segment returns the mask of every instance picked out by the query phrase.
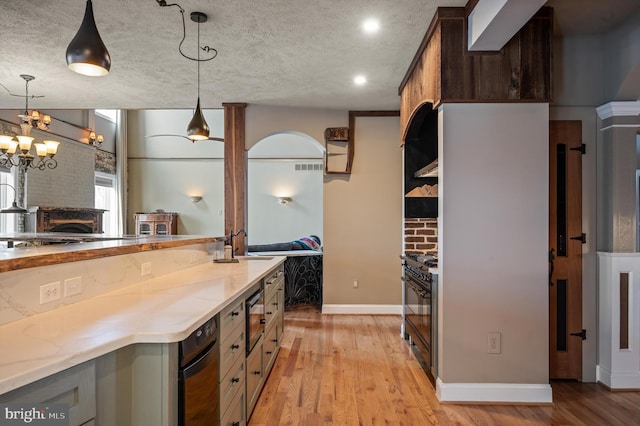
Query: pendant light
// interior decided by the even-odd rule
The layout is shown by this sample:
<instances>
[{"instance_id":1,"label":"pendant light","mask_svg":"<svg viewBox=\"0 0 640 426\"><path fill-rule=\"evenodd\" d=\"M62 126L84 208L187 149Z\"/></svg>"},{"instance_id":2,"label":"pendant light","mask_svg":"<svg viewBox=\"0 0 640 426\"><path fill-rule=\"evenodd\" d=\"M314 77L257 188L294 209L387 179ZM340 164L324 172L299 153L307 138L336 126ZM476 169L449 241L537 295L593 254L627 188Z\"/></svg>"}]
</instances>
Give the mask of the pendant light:
<instances>
[{"instance_id":1,"label":"pendant light","mask_svg":"<svg viewBox=\"0 0 640 426\"><path fill-rule=\"evenodd\" d=\"M110 55L100 36L95 23L91 0L87 0L84 18L78 31L68 46L66 53L66 59L68 66L72 71L89 76L104 76L109 72L111 64Z\"/></svg>"},{"instance_id":2,"label":"pendant light","mask_svg":"<svg viewBox=\"0 0 640 426\"><path fill-rule=\"evenodd\" d=\"M205 140L209 138L209 127L202 112L200 104L200 23L207 21L207 15L201 12L192 12L190 15L192 21L197 22L197 60L196 58L197 66L197 92L198 96L197 101L197 105L193 117L189 123L187 129L187 137L194 142L201 140Z\"/></svg>"}]
</instances>

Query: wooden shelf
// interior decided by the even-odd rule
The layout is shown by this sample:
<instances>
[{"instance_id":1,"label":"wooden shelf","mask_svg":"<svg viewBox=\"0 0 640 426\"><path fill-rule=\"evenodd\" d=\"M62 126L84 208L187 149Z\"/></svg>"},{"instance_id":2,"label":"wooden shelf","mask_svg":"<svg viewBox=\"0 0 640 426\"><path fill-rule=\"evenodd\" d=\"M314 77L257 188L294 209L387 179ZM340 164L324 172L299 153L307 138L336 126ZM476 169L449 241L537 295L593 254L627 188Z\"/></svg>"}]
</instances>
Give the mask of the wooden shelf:
<instances>
[{"instance_id":1,"label":"wooden shelf","mask_svg":"<svg viewBox=\"0 0 640 426\"><path fill-rule=\"evenodd\" d=\"M325 133L325 174L350 174L353 161L354 152L353 145L353 140L350 136L349 127L338 127L336 128L326 128Z\"/></svg>"}]
</instances>

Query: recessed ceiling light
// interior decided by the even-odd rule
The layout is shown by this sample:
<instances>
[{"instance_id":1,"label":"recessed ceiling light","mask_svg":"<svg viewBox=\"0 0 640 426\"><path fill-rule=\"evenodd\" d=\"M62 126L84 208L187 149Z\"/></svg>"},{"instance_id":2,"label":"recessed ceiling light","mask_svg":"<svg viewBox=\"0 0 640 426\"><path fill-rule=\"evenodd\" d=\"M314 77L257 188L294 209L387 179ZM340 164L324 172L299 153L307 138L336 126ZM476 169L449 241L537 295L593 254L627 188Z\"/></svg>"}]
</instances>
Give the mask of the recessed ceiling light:
<instances>
[{"instance_id":1,"label":"recessed ceiling light","mask_svg":"<svg viewBox=\"0 0 640 426\"><path fill-rule=\"evenodd\" d=\"M378 32L380 28L380 24L378 20L373 18L371 18L364 21L363 20L362 27L363 31L368 34L372 34Z\"/></svg>"},{"instance_id":2,"label":"recessed ceiling light","mask_svg":"<svg viewBox=\"0 0 640 426\"><path fill-rule=\"evenodd\" d=\"M365 84L367 81L366 77L363 75L356 75L353 80L355 84L360 86Z\"/></svg>"}]
</instances>

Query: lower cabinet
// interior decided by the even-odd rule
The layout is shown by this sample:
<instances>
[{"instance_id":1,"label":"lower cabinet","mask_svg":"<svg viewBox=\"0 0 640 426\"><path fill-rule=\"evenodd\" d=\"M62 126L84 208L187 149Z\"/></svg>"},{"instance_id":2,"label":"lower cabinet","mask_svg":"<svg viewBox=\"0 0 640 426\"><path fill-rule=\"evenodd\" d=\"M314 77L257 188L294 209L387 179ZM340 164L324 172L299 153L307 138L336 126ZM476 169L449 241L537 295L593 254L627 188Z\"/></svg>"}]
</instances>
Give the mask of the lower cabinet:
<instances>
[{"instance_id":1,"label":"lower cabinet","mask_svg":"<svg viewBox=\"0 0 640 426\"><path fill-rule=\"evenodd\" d=\"M245 392L237 392L237 393L226 410L224 415L222 415L220 423L221 426L242 426L246 425L245 410L246 400Z\"/></svg>"},{"instance_id":2,"label":"lower cabinet","mask_svg":"<svg viewBox=\"0 0 640 426\"><path fill-rule=\"evenodd\" d=\"M251 413L257 401L261 391L264 377L263 350L264 339L261 339L256 345L247 358L247 384L246 388L247 400L247 413Z\"/></svg>"},{"instance_id":3,"label":"lower cabinet","mask_svg":"<svg viewBox=\"0 0 640 426\"><path fill-rule=\"evenodd\" d=\"M84 363L25 386L0 396L0 404L21 404L26 411L29 404L59 404L64 410L64 415L68 420L68 425L72 426L89 425L94 424L94 419L96 415L96 380L95 361L91 360ZM57 415L57 411L53 410L47 414ZM10 405L7 409L11 409Z\"/></svg>"},{"instance_id":4,"label":"lower cabinet","mask_svg":"<svg viewBox=\"0 0 640 426\"><path fill-rule=\"evenodd\" d=\"M245 304L244 297L242 296L234 301L220 313L219 330L220 347L219 394L219 402L220 424L231 426L246 426L246 331Z\"/></svg>"}]
</instances>

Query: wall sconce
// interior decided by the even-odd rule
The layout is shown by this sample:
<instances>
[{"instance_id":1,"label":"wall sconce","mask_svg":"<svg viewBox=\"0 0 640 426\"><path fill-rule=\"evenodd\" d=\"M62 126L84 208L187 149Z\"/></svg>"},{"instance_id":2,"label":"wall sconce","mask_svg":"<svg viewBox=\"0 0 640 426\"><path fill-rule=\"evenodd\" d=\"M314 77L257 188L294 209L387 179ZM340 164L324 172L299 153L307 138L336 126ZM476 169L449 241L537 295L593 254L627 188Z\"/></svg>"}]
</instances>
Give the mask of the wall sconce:
<instances>
[{"instance_id":1,"label":"wall sconce","mask_svg":"<svg viewBox=\"0 0 640 426\"><path fill-rule=\"evenodd\" d=\"M194 195L190 196L190 197L193 203L197 203L201 201L203 197L202 196Z\"/></svg>"},{"instance_id":2,"label":"wall sconce","mask_svg":"<svg viewBox=\"0 0 640 426\"><path fill-rule=\"evenodd\" d=\"M95 131L91 130L90 129L88 141L89 145L96 146L101 146L104 140L104 139L103 135L99 134L96 135Z\"/></svg>"},{"instance_id":3,"label":"wall sconce","mask_svg":"<svg viewBox=\"0 0 640 426\"><path fill-rule=\"evenodd\" d=\"M292 198L290 197L278 197L278 202L281 204L286 204L292 201Z\"/></svg>"}]
</instances>

